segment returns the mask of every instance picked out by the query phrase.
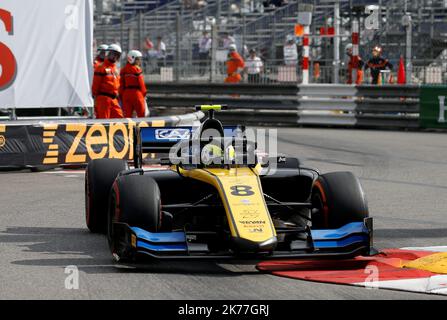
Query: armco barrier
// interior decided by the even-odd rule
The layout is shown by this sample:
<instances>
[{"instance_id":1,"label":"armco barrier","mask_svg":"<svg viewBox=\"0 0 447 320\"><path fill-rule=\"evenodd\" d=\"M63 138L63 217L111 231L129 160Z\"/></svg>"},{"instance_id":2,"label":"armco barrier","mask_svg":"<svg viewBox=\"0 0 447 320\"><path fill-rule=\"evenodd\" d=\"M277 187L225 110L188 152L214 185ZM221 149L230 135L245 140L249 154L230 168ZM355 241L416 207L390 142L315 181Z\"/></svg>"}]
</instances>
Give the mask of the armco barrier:
<instances>
[{"instance_id":1,"label":"armco barrier","mask_svg":"<svg viewBox=\"0 0 447 320\"><path fill-rule=\"evenodd\" d=\"M33 167L45 165L58 165L83 164L92 159L107 158L133 159L133 129L136 125L140 127L151 126L157 127L172 126L186 126L196 124L205 115L201 112L177 116L134 119L88 120L81 121L78 119L62 120L20 121L0 122L0 167Z\"/></svg>"},{"instance_id":2,"label":"armco barrier","mask_svg":"<svg viewBox=\"0 0 447 320\"><path fill-rule=\"evenodd\" d=\"M242 121L248 124L285 125L319 125L364 127L415 128L419 127L419 100L420 90L419 86L409 85L385 85L381 86L367 85L356 86L350 85L326 84L294 85L278 85L195 83L148 83L149 93L148 101L151 108L166 107L188 107L195 104L228 104L233 108L218 116L227 123L238 123Z\"/></svg>"}]
</instances>

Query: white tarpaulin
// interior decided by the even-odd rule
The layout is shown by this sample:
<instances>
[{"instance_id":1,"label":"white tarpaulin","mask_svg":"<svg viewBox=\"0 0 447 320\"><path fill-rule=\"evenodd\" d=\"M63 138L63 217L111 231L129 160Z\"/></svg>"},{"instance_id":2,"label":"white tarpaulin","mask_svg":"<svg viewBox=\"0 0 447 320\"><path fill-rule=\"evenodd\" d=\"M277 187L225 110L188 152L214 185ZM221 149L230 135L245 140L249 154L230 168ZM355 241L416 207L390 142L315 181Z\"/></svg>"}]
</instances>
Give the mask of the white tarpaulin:
<instances>
[{"instance_id":1,"label":"white tarpaulin","mask_svg":"<svg viewBox=\"0 0 447 320\"><path fill-rule=\"evenodd\" d=\"M92 0L0 0L0 108L49 107L60 107L93 106L91 95L92 67L93 7Z\"/></svg>"}]
</instances>

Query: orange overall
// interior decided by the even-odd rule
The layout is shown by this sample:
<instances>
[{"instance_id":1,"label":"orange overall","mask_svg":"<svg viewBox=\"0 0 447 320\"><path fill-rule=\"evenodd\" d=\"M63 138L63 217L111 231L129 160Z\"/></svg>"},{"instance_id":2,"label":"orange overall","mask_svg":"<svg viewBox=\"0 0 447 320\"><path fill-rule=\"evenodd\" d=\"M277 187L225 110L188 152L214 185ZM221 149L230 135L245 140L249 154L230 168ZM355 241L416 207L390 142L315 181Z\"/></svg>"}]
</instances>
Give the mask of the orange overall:
<instances>
[{"instance_id":1,"label":"orange overall","mask_svg":"<svg viewBox=\"0 0 447 320\"><path fill-rule=\"evenodd\" d=\"M103 118L123 118L123 112L118 102L119 84L120 84L119 75L115 64L107 60L106 60L95 69L92 88L92 94L95 99L95 110L96 118L100 119Z\"/></svg>"},{"instance_id":2,"label":"orange overall","mask_svg":"<svg viewBox=\"0 0 447 320\"><path fill-rule=\"evenodd\" d=\"M353 79L352 78L352 71L356 69L356 79L355 84L360 85L363 81L363 72L362 68L364 64L360 57L357 57L357 59L355 59L351 56L349 60L347 74L347 84L352 84Z\"/></svg>"},{"instance_id":3,"label":"orange overall","mask_svg":"<svg viewBox=\"0 0 447 320\"><path fill-rule=\"evenodd\" d=\"M240 67L242 70L245 66L245 64L243 58L236 52L230 52L229 54L229 58L226 63L227 69L227 77L225 78L225 82L228 83L238 83L240 82L242 77L241 76L237 71Z\"/></svg>"},{"instance_id":4,"label":"orange overall","mask_svg":"<svg viewBox=\"0 0 447 320\"><path fill-rule=\"evenodd\" d=\"M104 62L104 60L98 57L94 60L93 69L95 70L100 64Z\"/></svg>"},{"instance_id":5,"label":"orange overall","mask_svg":"<svg viewBox=\"0 0 447 320\"><path fill-rule=\"evenodd\" d=\"M141 68L138 66L127 63L125 67L121 70L120 75L120 95L122 98L123 108L125 117L128 118L132 117L133 110L135 111L138 117L145 117L145 103L146 89L144 79Z\"/></svg>"}]
</instances>

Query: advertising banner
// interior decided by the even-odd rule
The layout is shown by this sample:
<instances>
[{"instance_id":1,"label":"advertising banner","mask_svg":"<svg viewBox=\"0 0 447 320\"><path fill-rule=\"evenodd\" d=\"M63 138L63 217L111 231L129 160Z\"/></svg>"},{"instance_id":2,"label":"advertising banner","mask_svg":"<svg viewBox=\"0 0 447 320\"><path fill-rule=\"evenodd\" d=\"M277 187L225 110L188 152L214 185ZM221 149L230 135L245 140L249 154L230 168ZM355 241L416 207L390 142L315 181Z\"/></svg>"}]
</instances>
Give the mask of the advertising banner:
<instances>
[{"instance_id":1,"label":"advertising banner","mask_svg":"<svg viewBox=\"0 0 447 320\"><path fill-rule=\"evenodd\" d=\"M165 120L141 120L137 122L126 119L121 121L111 122L101 122L93 120L86 122L35 124L30 123L18 124L0 124L0 167L23 167L28 166L84 164L93 159L104 158L133 159L134 154L133 145L133 133L135 127L163 127L167 124Z\"/></svg>"},{"instance_id":2,"label":"advertising banner","mask_svg":"<svg viewBox=\"0 0 447 320\"><path fill-rule=\"evenodd\" d=\"M423 128L447 128L447 86L443 85L422 85L420 92L420 126Z\"/></svg>"},{"instance_id":3,"label":"advertising banner","mask_svg":"<svg viewBox=\"0 0 447 320\"><path fill-rule=\"evenodd\" d=\"M40 108L63 107L90 107L94 104L91 95L92 68L93 8L92 0L1 0L0 5L0 108Z\"/></svg>"}]
</instances>

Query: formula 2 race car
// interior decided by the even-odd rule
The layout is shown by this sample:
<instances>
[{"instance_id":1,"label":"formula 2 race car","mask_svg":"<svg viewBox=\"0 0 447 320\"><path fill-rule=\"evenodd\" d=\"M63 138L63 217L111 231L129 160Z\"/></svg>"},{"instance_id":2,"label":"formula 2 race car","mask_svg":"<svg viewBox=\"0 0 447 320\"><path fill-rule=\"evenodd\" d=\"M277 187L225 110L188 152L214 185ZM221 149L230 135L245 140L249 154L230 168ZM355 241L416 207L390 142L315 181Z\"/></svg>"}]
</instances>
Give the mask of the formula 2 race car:
<instances>
[{"instance_id":1,"label":"formula 2 race car","mask_svg":"<svg viewBox=\"0 0 447 320\"><path fill-rule=\"evenodd\" d=\"M199 127L147 127L135 129L133 169L129 169L127 161L116 159L96 159L87 164L85 180L86 222L92 232L106 233L113 257L119 261L134 261L144 257L163 259L205 259L250 258L257 259L349 257L374 254L372 243L373 226L364 193L358 179L351 172L337 172L321 174L316 170L302 166L297 158L278 156L267 157L268 161L261 161L256 154L256 142L247 137L245 128L240 126L224 127L214 116L215 110L221 110L222 106L210 105L197 108L210 113ZM168 166L161 170L143 170L142 153L168 154L170 158L159 158L159 163Z\"/></svg>"}]
</instances>

